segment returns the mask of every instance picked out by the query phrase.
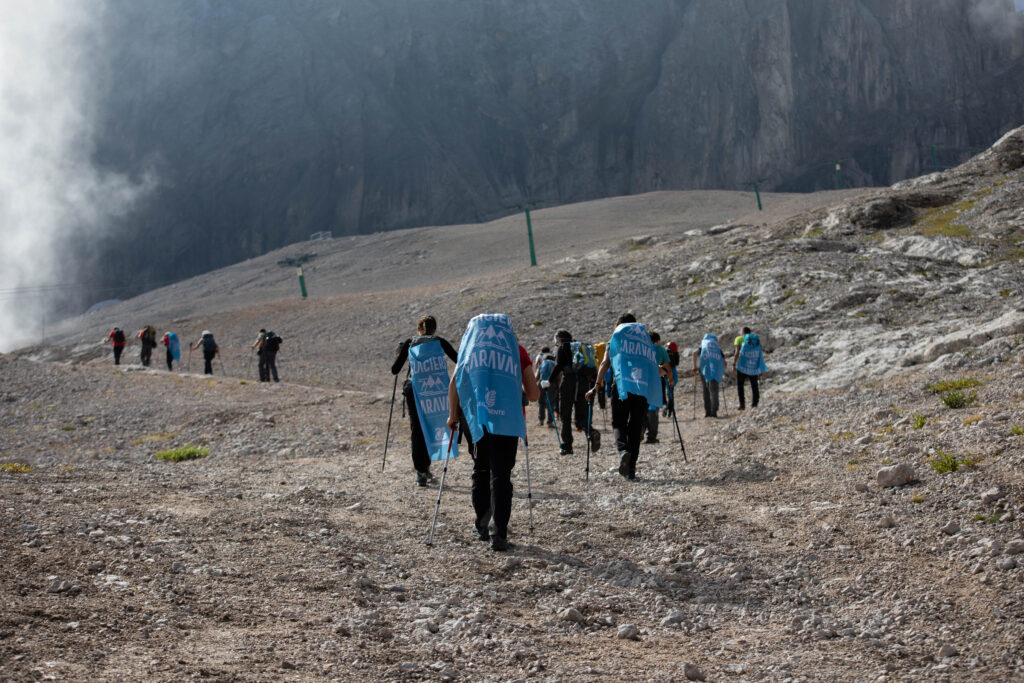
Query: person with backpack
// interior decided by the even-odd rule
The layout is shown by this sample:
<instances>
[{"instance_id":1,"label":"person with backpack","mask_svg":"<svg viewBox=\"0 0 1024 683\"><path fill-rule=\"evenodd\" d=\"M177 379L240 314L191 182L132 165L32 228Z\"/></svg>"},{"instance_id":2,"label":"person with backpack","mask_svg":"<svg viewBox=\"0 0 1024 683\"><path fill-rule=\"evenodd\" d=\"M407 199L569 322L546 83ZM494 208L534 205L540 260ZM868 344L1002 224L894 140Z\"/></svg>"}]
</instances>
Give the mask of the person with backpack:
<instances>
[{"instance_id":1,"label":"person with backpack","mask_svg":"<svg viewBox=\"0 0 1024 683\"><path fill-rule=\"evenodd\" d=\"M264 377L263 381L270 382L272 377L274 382L279 382L278 371L276 365L276 357L283 342L282 337L273 331L268 329L262 349L262 358L264 369Z\"/></svg>"},{"instance_id":2,"label":"person with backpack","mask_svg":"<svg viewBox=\"0 0 1024 683\"><path fill-rule=\"evenodd\" d=\"M191 350L196 350L202 347L204 360L204 374L213 374L212 362L215 357L219 356L219 347L215 341L213 334L208 330L203 330L201 337L191 348Z\"/></svg>"},{"instance_id":3,"label":"person with backpack","mask_svg":"<svg viewBox=\"0 0 1024 683\"><path fill-rule=\"evenodd\" d=\"M653 343L645 325L637 323L633 314L625 313L616 320L616 327L608 344L608 351L597 372L599 386L603 383L606 372L611 368L613 377L612 384L608 389L611 404L613 432L620 457L619 474L630 480L636 480L636 468L648 408L660 409L661 401L660 381L667 370L659 366ZM597 391L596 387L586 395L587 400Z\"/></svg>"},{"instance_id":4,"label":"person with backpack","mask_svg":"<svg viewBox=\"0 0 1024 683\"><path fill-rule=\"evenodd\" d=\"M705 413L705 418L717 418L719 403L719 388L724 375L724 358L716 335L709 333L703 337L700 347L693 352L693 371L695 376L699 370L703 385L703 397Z\"/></svg>"},{"instance_id":5,"label":"person with backpack","mask_svg":"<svg viewBox=\"0 0 1024 683\"><path fill-rule=\"evenodd\" d=\"M266 366L264 361L263 352L267 333L266 329L261 328L255 341L251 346L251 350L255 350L257 355L259 382L267 381L267 377Z\"/></svg>"},{"instance_id":6,"label":"person with backpack","mask_svg":"<svg viewBox=\"0 0 1024 683\"><path fill-rule=\"evenodd\" d=\"M736 375L739 406L737 410L745 410L744 383L749 380L751 387L752 398L751 407L756 408L759 402L759 388L758 384L759 376L767 371L758 335L752 333L749 327L743 327L741 336L737 337L734 342L735 353L733 359L733 369Z\"/></svg>"},{"instance_id":7,"label":"person with backpack","mask_svg":"<svg viewBox=\"0 0 1024 683\"><path fill-rule=\"evenodd\" d=\"M149 367L151 363L152 351L157 345L156 334L156 330L152 325L148 325L137 333L137 338L141 341L140 361L143 367Z\"/></svg>"},{"instance_id":8,"label":"person with backpack","mask_svg":"<svg viewBox=\"0 0 1024 683\"><path fill-rule=\"evenodd\" d=\"M447 424L450 431L459 426L468 431L472 444L470 451L474 461L471 497L475 515L474 532L480 540L489 541L492 551L504 552L511 547L507 539L513 496L511 473L515 465L519 439L526 439L525 411L521 400L538 401L540 393L528 354L518 342L508 315L482 314L471 319L461 341L456 369L448 386L449 412Z\"/></svg>"},{"instance_id":9,"label":"person with backpack","mask_svg":"<svg viewBox=\"0 0 1024 683\"><path fill-rule=\"evenodd\" d=\"M669 417L675 415L675 409L674 390L678 383L678 367L680 363L680 354L676 342L672 341L667 345L667 351L671 367L671 380L667 388L666 396L667 400L663 415ZM662 383L664 389L666 383Z\"/></svg>"},{"instance_id":10,"label":"person with backpack","mask_svg":"<svg viewBox=\"0 0 1024 683\"><path fill-rule=\"evenodd\" d=\"M538 403L538 418L540 426L545 423L545 415L547 415L547 427L554 428L554 414L553 407L557 404L558 396L558 383L551 383L551 376L555 366L555 357L548 346L544 345L534 361L535 371L535 377L540 387L541 393Z\"/></svg>"},{"instance_id":11,"label":"person with backpack","mask_svg":"<svg viewBox=\"0 0 1024 683\"><path fill-rule=\"evenodd\" d=\"M166 360L168 371L173 371L173 361L180 359L180 344L177 335L173 332L167 331L160 342L166 347Z\"/></svg>"},{"instance_id":12,"label":"person with backpack","mask_svg":"<svg viewBox=\"0 0 1024 683\"><path fill-rule=\"evenodd\" d=\"M422 423L416 407L417 391L415 372L416 369L410 361L410 372L403 385L402 391L410 421L412 458L416 476L416 485L424 488L433 477L430 471L431 459L422 427ZM397 376L410 356L410 349L435 342L437 347L426 361L434 363L446 356L453 362L458 361L457 353L450 343L442 337L436 335L436 319L430 315L420 318L417 324L417 335L402 342L398 347L395 360L391 368L392 374Z\"/></svg>"},{"instance_id":13,"label":"person with backpack","mask_svg":"<svg viewBox=\"0 0 1024 683\"><path fill-rule=\"evenodd\" d=\"M658 388L662 399L656 408L653 404L648 408L646 421L647 435L646 444L659 444L658 436L659 424L659 409L665 402L665 392L671 377L671 364L667 350L660 343L660 334L650 331L649 335L655 350L657 364L662 372Z\"/></svg>"},{"instance_id":14,"label":"person with backpack","mask_svg":"<svg viewBox=\"0 0 1024 683\"><path fill-rule=\"evenodd\" d=\"M127 337L120 328L115 326L108 335L105 342L112 344L115 365L120 365L120 359L127 342Z\"/></svg>"},{"instance_id":15,"label":"person with backpack","mask_svg":"<svg viewBox=\"0 0 1024 683\"><path fill-rule=\"evenodd\" d=\"M560 455L568 455L573 453L573 424L578 432L586 432L588 428L587 422L588 410L587 392L593 387L596 380L596 367L594 346L574 340L570 332L566 330L559 330L555 336L557 348L554 368L551 375L550 382L559 384L559 415L561 422L561 444Z\"/></svg>"}]
</instances>

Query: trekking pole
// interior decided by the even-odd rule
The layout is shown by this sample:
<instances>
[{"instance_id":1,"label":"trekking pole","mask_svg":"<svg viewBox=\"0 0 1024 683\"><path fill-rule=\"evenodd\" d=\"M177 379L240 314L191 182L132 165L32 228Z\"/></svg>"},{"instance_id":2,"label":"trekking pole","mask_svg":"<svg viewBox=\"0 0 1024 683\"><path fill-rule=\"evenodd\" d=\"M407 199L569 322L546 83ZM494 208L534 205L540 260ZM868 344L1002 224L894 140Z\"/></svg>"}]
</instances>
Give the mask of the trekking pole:
<instances>
[{"instance_id":1,"label":"trekking pole","mask_svg":"<svg viewBox=\"0 0 1024 683\"><path fill-rule=\"evenodd\" d=\"M682 451L684 462L688 462L684 443L681 435L681 431L675 413L673 413L673 420Z\"/></svg>"},{"instance_id":2,"label":"trekking pole","mask_svg":"<svg viewBox=\"0 0 1024 683\"><path fill-rule=\"evenodd\" d=\"M397 386L398 375L396 373L395 377L391 405L389 412L389 416L386 433L384 453L381 471L383 474L386 461L386 455L388 444L391 422L392 422L393 410Z\"/></svg>"},{"instance_id":3,"label":"trekking pole","mask_svg":"<svg viewBox=\"0 0 1024 683\"><path fill-rule=\"evenodd\" d=\"M559 450L562 450L562 444L559 431L560 429L560 421L556 419L555 424L555 429L554 429ZM549 393L545 389L545 397L547 401L549 410L549 415L554 415L550 399Z\"/></svg>"},{"instance_id":4,"label":"trekking pole","mask_svg":"<svg viewBox=\"0 0 1024 683\"><path fill-rule=\"evenodd\" d=\"M588 403L587 428L587 446L586 455L585 476L585 480L589 482L589 467L591 447L592 415L593 397L592 395Z\"/></svg>"},{"instance_id":5,"label":"trekking pole","mask_svg":"<svg viewBox=\"0 0 1024 683\"><path fill-rule=\"evenodd\" d=\"M727 414L727 392L726 376L723 372L723 380L720 388L723 407L723 412Z\"/></svg>"},{"instance_id":6,"label":"trekking pole","mask_svg":"<svg viewBox=\"0 0 1024 683\"><path fill-rule=\"evenodd\" d=\"M449 443L445 459L445 464L442 472L442 476L439 488L438 495L429 537L427 542L427 546L433 547L433 537L436 525L443 489L449 462L452 443L455 441L455 428L452 428L450 436Z\"/></svg>"},{"instance_id":7,"label":"trekking pole","mask_svg":"<svg viewBox=\"0 0 1024 683\"><path fill-rule=\"evenodd\" d=\"M696 372L693 377L693 419L696 419L696 406L697 406L696 402L697 382L697 377Z\"/></svg>"},{"instance_id":8,"label":"trekking pole","mask_svg":"<svg viewBox=\"0 0 1024 683\"><path fill-rule=\"evenodd\" d=\"M529 532L532 536L534 529L532 509L532 493L530 473L528 442L528 439L524 428L524 446L526 461L527 486L528 490L527 494L529 515Z\"/></svg>"}]
</instances>

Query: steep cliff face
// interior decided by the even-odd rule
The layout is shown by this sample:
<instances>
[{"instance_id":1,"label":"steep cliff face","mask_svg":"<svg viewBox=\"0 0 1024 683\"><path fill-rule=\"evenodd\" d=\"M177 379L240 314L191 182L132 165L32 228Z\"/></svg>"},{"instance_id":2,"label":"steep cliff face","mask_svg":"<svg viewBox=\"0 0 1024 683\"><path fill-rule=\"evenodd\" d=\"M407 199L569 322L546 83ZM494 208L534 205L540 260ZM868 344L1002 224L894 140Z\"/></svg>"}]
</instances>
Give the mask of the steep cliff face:
<instances>
[{"instance_id":1,"label":"steep cliff face","mask_svg":"<svg viewBox=\"0 0 1024 683\"><path fill-rule=\"evenodd\" d=\"M1009 0L859 0L828 2L805 0L516 0L346 1L280 0L112 0L107 16L110 53L98 160L118 170L155 169L162 184L132 220L133 240L100 245L109 276L136 286L192 274L331 229L336 235L491 218L528 202L551 204L666 188L736 188L753 179L779 189L814 189L834 183L834 160L842 160L846 183L884 184L930 168L932 144L942 165L954 164L1024 118L1018 75L1024 52L1024 32Z\"/></svg>"}]
</instances>

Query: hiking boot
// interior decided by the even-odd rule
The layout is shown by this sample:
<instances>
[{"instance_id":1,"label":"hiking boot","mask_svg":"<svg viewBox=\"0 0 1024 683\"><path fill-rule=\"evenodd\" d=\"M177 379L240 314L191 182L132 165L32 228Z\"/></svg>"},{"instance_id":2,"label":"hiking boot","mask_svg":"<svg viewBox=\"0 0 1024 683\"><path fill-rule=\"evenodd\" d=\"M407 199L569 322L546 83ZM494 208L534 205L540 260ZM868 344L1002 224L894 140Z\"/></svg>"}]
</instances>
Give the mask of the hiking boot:
<instances>
[{"instance_id":1,"label":"hiking boot","mask_svg":"<svg viewBox=\"0 0 1024 683\"><path fill-rule=\"evenodd\" d=\"M490 535L489 531L485 528L481 528L475 524L472 527L474 536L481 541L486 542L490 540Z\"/></svg>"},{"instance_id":2,"label":"hiking boot","mask_svg":"<svg viewBox=\"0 0 1024 683\"><path fill-rule=\"evenodd\" d=\"M656 444L660 443L658 439L650 437L645 440L646 445L647 444Z\"/></svg>"},{"instance_id":3,"label":"hiking boot","mask_svg":"<svg viewBox=\"0 0 1024 683\"><path fill-rule=\"evenodd\" d=\"M574 451L570 448L568 449L564 448L563 448L559 450L559 455L572 455Z\"/></svg>"},{"instance_id":4,"label":"hiking boot","mask_svg":"<svg viewBox=\"0 0 1024 683\"><path fill-rule=\"evenodd\" d=\"M620 453L621 458L619 467L618 472L622 477L627 478L630 470L628 462L629 458L629 453L627 452L625 453Z\"/></svg>"},{"instance_id":5,"label":"hiking boot","mask_svg":"<svg viewBox=\"0 0 1024 683\"><path fill-rule=\"evenodd\" d=\"M635 471L631 470L630 469L627 476L628 480L632 481L636 481L637 477Z\"/></svg>"},{"instance_id":6,"label":"hiking boot","mask_svg":"<svg viewBox=\"0 0 1024 683\"><path fill-rule=\"evenodd\" d=\"M426 470L425 473L426 477L429 482L433 482L437 480L430 470Z\"/></svg>"},{"instance_id":7,"label":"hiking boot","mask_svg":"<svg viewBox=\"0 0 1024 683\"><path fill-rule=\"evenodd\" d=\"M490 547L492 551L499 552L504 552L510 549L511 545L506 538L496 536L490 537Z\"/></svg>"},{"instance_id":8,"label":"hiking boot","mask_svg":"<svg viewBox=\"0 0 1024 683\"><path fill-rule=\"evenodd\" d=\"M418 470L417 474L416 485L420 487L427 487L428 473L424 472L419 472Z\"/></svg>"}]
</instances>

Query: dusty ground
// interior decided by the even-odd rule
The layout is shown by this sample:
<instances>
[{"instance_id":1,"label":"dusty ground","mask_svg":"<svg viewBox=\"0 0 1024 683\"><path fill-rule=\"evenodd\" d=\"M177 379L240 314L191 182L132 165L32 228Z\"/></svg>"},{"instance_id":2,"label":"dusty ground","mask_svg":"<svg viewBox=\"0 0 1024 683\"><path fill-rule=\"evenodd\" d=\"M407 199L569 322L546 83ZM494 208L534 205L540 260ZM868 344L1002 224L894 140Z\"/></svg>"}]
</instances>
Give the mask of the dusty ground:
<instances>
[{"instance_id":1,"label":"dusty ground","mask_svg":"<svg viewBox=\"0 0 1024 683\"><path fill-rule=\"evenodd\" d=\"M816 376L804 337L783 335L767 362L787 370L766 380L761 407L738 414L731 385L724 420L692 419L692 381L684 376L677 397L688 462L663 420L660 444L643 446L636 483L619 478L608 435L585 480L583 452L559 457L554 434L531 421L529 467L534 529L530 534L525 451L516 467L510 554L495 553L471 536L470 463L463 455L448 470L434 547L425 546L438 489L414 487L406 421L396 411L386 467L380 472L390 396L392 350L425 311L439 316L442 334L456 342L468 317L484 310L506 310L532 353L565 321L578 335L601 339L624 307L668 330L657 296L670 283L676 339L691 343L711 324L724 333L755 312L727 306L688 320L695 298L713 296L705 281L685 280L680 263L728 251L784 271L793 243L768 239L757 227L733 228L727 244L714 235L690 237L668 227L655 242L611 238L599 257L580 249L537 269L500 264L485 272L454 272L425 287L403 286L298 299L259 301L252 288L254 266L210 275L243 293L231 307L174 298L174 310L132 302L107 314L130 328L154 321L188 338L206 326L218 332L226 362L212 378L185 372L137 367L114 368L91 332L0 359L0 464L25 463L31 472L0 471L0 679L485 680L750 680L1008 680L1024 678L1024 489L1024 397L1020 338L1002 337L876 381L858 380L825 391L780 392L781 381ZM814 285L816 313L786 300L756 315L796 315L812 338L841 324L852 338L875 314L845 303L843 283L828 289ZM970 285L949 314L943 302L918 306L907 335L923 337L933 325L987 315L983 308L1010 299ZM267 322L284 335L280 385L256 384L247 342ZM864 259L885 257L865 252L798 255L803 269L864 269ZM974 380L974 404L949 410L928 384L953 378ZM895 463L910 464L916 474L906 486L881 488L875 471ZM206 446L209 457L181 463L158 461L155 452L190 444ZM934 288L966 276L958 268L937 266L923 286ZM978 272L991 280L1008 277L1005 264ZM956 460L958 469L941 475L930 462ZM387 268L373 276L388 284Z\"/></svg>"}]
</instances>

